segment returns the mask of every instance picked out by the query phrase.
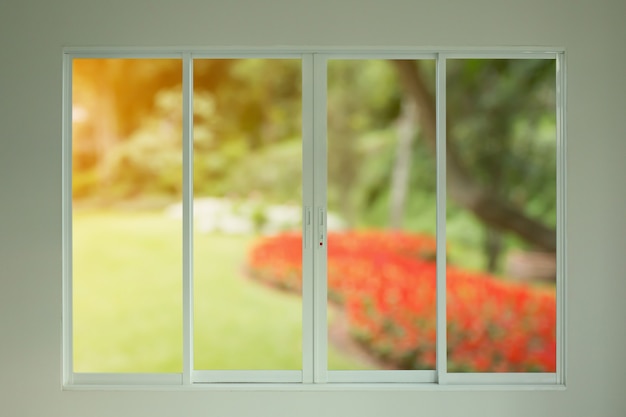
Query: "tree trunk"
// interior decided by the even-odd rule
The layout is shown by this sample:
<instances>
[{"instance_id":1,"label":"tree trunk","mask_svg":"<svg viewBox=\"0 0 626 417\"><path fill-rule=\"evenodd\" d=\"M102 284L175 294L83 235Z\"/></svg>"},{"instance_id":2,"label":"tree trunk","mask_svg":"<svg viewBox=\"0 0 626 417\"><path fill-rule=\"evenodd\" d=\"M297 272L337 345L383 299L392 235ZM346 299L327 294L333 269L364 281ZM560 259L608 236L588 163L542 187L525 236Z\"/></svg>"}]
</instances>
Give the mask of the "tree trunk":
<instances>
[{"instance_id":1,"label":"tree trunk","mask_svg":"<svg viewBox=\"0 0 626 417\"><path fill-rule=\"evenodd\" d=\"M391 181L390 223L390 227L394 229L401 229L403 225L405 207L410 175L411 163L411 152L413 141L417 131L415 118L416 112L416 107L412 98L407 97L403 100L402 107L402 111L397 122L397 143L396 152Z\"/></svg>"},{"instance_id":2,"label":"tree trunk","mask_svg":"<svg viewBox=\"0 0 626 417\"><path fill-rule=\"evenodd\" d=\"M500 259L503 249L503 241L501 233L497 230L488 226L485 229L485 238L484 242L485 246L486 262L486 270L491 273L496 273L498 269Z\"/></svg>"}]
</instances>

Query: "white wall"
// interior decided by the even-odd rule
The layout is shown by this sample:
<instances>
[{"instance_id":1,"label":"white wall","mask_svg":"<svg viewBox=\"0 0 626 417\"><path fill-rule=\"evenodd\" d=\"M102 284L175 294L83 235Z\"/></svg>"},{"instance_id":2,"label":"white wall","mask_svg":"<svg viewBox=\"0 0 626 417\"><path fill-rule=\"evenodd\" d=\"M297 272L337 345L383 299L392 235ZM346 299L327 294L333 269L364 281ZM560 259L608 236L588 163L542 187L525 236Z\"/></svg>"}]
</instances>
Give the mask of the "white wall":
<instances>
[{"instance_id":1,"label":"white wall","mask_svg":"<svg viewBox=\"0 0 626 417\"><path fill-rule=\"evenodd\" d=\"M280 416L416 416L626 416L626 324L626 188L626 164L622 164L626 151L626 24L626 3L622 0L571 1L567 0L316 0L176 0L54 0L0 0L0 292L0 416L18 416L234 416L255 415ZM65 392L61 390L61 66L62 46L122 46L178 45L187 46L227 45L339 45L450 46L545 45L566 47L568 68L568 260L569 344L568 389L563 392L286 392Z\"/></svg>"}]
</instances>

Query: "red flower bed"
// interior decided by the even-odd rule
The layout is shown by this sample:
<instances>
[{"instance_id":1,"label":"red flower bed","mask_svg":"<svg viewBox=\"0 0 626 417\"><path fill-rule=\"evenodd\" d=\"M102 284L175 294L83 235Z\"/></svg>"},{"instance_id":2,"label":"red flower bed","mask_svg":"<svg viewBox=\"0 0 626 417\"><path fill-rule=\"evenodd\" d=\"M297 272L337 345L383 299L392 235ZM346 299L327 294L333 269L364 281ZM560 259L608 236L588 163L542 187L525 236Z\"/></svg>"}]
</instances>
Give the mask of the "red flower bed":
<instances>
[{"instance_id":1,"label":"red flower bed","mask_svg":"<svg viewBox=\"0 0 626 417\"><path fill-rule=\"evenodd\" d=\"M436 288L435 241L430 237L393 232L369 231L368 232L329 233L328 260L328 286L330 298L344 306L353 335L374 354L400 369L435 369L436 317ZM526 285L509 283L484 274L469 273L447 265L448 367L450 371L507 372L532 371L555 372L555 329L556 315L554 293L534 289ZM293 233L261 239L249 253L249 267L254 277L285 289L301 292L301 236Z\"/></svg>"}]
</instances>

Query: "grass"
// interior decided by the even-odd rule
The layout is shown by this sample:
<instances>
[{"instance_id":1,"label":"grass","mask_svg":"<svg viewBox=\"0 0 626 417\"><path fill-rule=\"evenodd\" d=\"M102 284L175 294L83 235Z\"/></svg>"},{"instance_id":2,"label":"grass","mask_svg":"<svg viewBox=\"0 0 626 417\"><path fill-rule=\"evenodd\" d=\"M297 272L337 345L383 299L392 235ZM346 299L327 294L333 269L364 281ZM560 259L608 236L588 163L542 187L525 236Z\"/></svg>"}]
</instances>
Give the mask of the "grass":
<instances>
[{"instance_id":1,"label":"grass","mask_svg":"<svg viewBox=\"0 0 626 417\"><path fill-rule=\"evenodd\" d=\"M84 211L74 213L73 251L74 372L182 372L182 242L181 221L157 212L120 212ZM232 236L209 234L196 234L194 244L194 364L196 369L301 369L301 298L269 288L247 278L244 269L246 251L254 238L247 236ZM365 366L329 346L329 369L361 369Z\"/></svg>"}]
</instances>

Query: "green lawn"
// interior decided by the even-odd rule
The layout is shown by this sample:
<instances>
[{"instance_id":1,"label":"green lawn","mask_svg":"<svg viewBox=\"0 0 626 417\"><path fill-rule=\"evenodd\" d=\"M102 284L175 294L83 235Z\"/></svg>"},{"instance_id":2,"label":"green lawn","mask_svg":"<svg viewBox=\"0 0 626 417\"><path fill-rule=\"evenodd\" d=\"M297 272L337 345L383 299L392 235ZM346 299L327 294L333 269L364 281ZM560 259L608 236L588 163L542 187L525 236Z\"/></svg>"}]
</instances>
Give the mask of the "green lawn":
<instances>
[{"instance_id":1,"label":"green lawn","mask_svg":"<svg viewBox=\"0 0 626 417\"><path fill-rule=\"evenodd\" d=\"M74 213L73 245L74 371L79 372L180 372L182 368L182 254L181 221L170 218L159 212L85 212ZM245 255L253 237L198 234L194 243L194 292L194 344L196 369L301 369L301 298L256 283L245 276ZM363 365L344 355L329 346L329 368L334 369L363 369Z\"/></svg>"}]
</instances>

